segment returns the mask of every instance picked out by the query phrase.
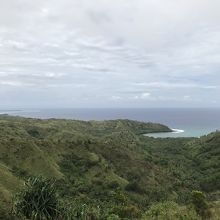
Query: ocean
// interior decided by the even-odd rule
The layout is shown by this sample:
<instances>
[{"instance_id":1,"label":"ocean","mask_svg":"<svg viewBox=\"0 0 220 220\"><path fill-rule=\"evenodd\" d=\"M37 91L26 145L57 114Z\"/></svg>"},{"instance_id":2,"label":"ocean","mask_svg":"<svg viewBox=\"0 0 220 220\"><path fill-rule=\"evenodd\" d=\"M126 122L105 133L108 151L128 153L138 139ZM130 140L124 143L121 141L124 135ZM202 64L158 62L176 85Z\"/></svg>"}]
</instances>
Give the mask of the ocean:
<instances>
[{"instance_id":1,"label":"ocean","mask_svg":"<svg viewBox=\"0 0 220 220\"><path fill-rule=\"evenodd\" d=\"M220 129L220 109L210 109L206 108L202 109L176 108L158 108L138 109L134 108L122 109L90 109L86 109L41 109L9 110L0 110L0 114L6 113L10 115L22 116L26 117L46 119L50 118L65 119L90 120L101 120L124 119L128 119L141 121L146 122L152 122L164 124L175 130L171 133L163 133L151 134L148 136L159 137L199 137L215 131Z\"/></svg>"}]
</instances>

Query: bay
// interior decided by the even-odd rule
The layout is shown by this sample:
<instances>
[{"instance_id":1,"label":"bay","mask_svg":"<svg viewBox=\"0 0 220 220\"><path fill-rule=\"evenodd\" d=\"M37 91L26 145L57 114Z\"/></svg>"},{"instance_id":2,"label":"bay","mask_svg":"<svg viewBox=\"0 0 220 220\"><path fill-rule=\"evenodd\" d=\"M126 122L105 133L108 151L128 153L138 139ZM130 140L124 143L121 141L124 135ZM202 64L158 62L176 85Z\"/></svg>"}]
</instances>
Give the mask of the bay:
<instances>
[{"instance_id":1,"label":"bay","mask_svg":"<svg viewBox=\"0 0 220 220\"><path fill-rule=\"evenodd\" d=\"M175 130L171 133L164 133L148 134L148 136L159 137L198 137L220 129L220 109L198 108L132 108L101 108L97 109L93 108L69 108L67 109L33 109L11 110L0 110L0 114L7 114L17 116L21 116L25 117L46 119L50 118L65 119L88 120L102 120L125 119L136 120L146 122L151 122L164 124Z\"/></svg>"}]
</instances>

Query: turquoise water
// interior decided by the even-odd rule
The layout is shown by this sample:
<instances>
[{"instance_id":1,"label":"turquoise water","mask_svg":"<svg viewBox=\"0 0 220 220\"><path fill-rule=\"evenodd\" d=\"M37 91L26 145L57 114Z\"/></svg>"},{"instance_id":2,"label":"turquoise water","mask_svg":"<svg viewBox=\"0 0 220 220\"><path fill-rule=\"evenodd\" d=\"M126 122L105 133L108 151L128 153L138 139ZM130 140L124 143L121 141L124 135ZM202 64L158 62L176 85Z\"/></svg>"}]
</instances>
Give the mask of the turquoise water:
<instances>
[{"instance_id":1,"label":"turquoise water","mask_svg":"<svg viewBox=\"0 0 220 220\"><path fill-rule=\"evenodd\" d=\"M149 134L150 136L157 137L198 137L212 132L220 129L220 109L196 109L164 108L135 109L127 109L122 109L26 109L18 111L19 110L10 110L12 111L4 110L0 111L0 113L7 113L11 115L15 115L34 118L40 118L44 119L51 118L76 119L83 120L99 120L122 119L128 119L141 121L148 122L152 122L164 124L168 126L173 129L177 129L182 131L178 131L170 133L163 133Z\"/></svg>"},{"instance_id":2,"label":"turquoise water","mask_svg":"<svg viewBox=\"0 0 220 220\"><path fill-rule=\"evenodd\" d=\"M175 129L171 129L174 131L170 132L152 133L144 135L147 136L157 138L166 138L171 137L169 138L186 137L199 137L210 133L214 131L218 130L218 129L206 128L208 129L200 128L192 128L188 127L190 128L184 128L187 130Z\"/></svg>"}]
</instances>

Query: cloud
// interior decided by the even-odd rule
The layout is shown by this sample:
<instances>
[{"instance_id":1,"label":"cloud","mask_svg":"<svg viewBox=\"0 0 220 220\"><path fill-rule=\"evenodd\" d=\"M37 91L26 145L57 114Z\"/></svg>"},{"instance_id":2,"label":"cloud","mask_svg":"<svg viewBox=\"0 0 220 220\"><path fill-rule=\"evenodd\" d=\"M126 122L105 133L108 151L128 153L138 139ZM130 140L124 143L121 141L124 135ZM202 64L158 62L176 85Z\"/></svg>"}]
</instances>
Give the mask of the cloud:
<instances>
[{"instance_id":1,"label":"cloud","mask_svg":"<svg viewBox=\"0 0 220 220\"><path fill-rule=\"evenodd\" d=\"M49 107L53 106L82 107L102 106L111 107L117 106L128 107L164 106L164 102L168 106L220 106L219 88L220 82L219 70L220 66L220 26L219 1L195 0L178 1L170 0L130 0L111 1L105 0L82 1L72 0L50 0L44 1L12 0L2 2L0 10L0 95L2 107L7 106L37 106ZM7 93L7 100L4 98Z\"/></svg>"},{"instance_id":2,"label":"cloud","mask_svg":"<svg viewBox=\"0 0 220 220\"><path fill-rule=\"evenodd\" d=\"M149 98L151 94L149 93L142 93L140 97L142 99L148 99Z\"/></svg>"},{"instance_id":3,"label":"cloud","mask_svg":"<svg viewBox=\"0 0 220 220\"><path fill-rule=\"evenodd\" d=\"M5 86L19 87L24 86L33 86L30 84L28 85L27 83L26 85L21 82L17 81L0 81L0 85Z\"/></svg>"},{"instance_id":4,"label":"cloud","mask_svg":"<svg viewBox=\"0 0 220 220\"><path fill-rule=\"evenodd\" d=\"M112 96L111 99L115 101L116 101L123 99L119 96Z\"/></svg>"},{"instance_id":5,"label":"cloud","mask_svg":"<svg viewBox=\"0 0 220 220\"><path fill-rule=\"evenodd\" d=\"M164 82L159 82L141 83L134 83L134 86L141 87L149 88L166 89L216 89L219 87L215 85L204 85L196 83L184 83L172 82L168 82L162 81Z\"/></svg>"}]
</instances>

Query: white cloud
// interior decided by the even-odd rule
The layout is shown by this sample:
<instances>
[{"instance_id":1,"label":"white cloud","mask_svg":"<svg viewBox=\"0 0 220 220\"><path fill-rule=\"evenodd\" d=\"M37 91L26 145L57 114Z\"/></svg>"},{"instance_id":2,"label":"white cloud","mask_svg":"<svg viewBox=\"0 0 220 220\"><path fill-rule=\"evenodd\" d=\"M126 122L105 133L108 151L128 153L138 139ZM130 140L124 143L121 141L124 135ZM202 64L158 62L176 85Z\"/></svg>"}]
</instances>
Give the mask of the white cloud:
<instances>
[{"instance_id":1,"label":"white cloud","mask_svg":"<svg viewBox=\"0 0 220 220\"><path fill-rule=\"evenodd\" d=\"M12 105L16 101L20 106L27 105L33 100L40 105L53 105L84 106L83 99L88 96L86 105L91 106L115 106L116 101L123 106L163 106L166 100L167 105L209 106L213 103L210 98L216 101L215 106L220 104L219 89L220 81L219 69L220 65L220 16L219 12L220 2L216 0L209 1L205 0L188 0L184 1L166 0L139 0L135 1L119 0L85 0L81 1L73 0L53 0L44 1L13 0L2 2L0 10L0 81L0 99L5 101L5 91ZM54 97L54 93L58 97L62 97L58 103ZM14 96L14 93L20 94L19 98ZM194 101L203 99L203 103ZM47 100L42 104L41 99ZM68 100L75 100L69 104Z\"/></svg>"},{"instance_id":2,"label":"white cloud","mask_svg":"<svg viewBox=\"0 0 220 220\"><path fill-rule=\"evenodd\" d=\"M147 99L152 95L149 93L142 93L140 97L142 99Z\"/></svg>"},{"instance_id":3,"label":"white cloud","mask_svg":"<svg viewBox=\"0 0 220 220\"><path fill-rule=\"evenodd\" d=\"M115 101L121 100L123 98L119 96L112 96L111 99Z\"/></svg>"},{"instance_id":4,"label":"white cloud","mask_svg":"<svg viewBox=\"0 0 220 220\"><path fill-rule=\"evenodd\" d=\"M26 84L22 82L16 81L0 81L0 85L4 86L17 87L30 86L34 86L31 84Z\"/></svg>"},{"instance_id":5,"label":"white cloud","mask_svg":"<svg viewBox=\"0 0 220 220\"><path fill-rule=\"evenodd\" d=\"M184 83L172 82L167 82L164 80L163 82L159 82L141 83L133 83L135 86L149 88L169 89L188 89L186 88L191 89L216 89L219 87L215 85L206 85L195 83L190 83L188 82Z\"/></svg>"},{"instance_id":6,"label":"white cloud","mask_svg":"<svg viewBox=\"0 0 220 220\"><path fill-rule=\"evenodd\" d=\"M190 100L191 100L191 96L189 95L184 95L183 100L187 101Z\"/></svg>"},{"instance_id":7,"label":"white cloud","mask_svg":"<svg viewBox=\"0 0 220 220\"><path fill-rule=\"evenodd\" d=\"M143 92L145 93L138 94L134 96L132 96L132 99L139 100L147 100L152 99L151 94L147 92Z\"/></svg>"}]
</instances>

